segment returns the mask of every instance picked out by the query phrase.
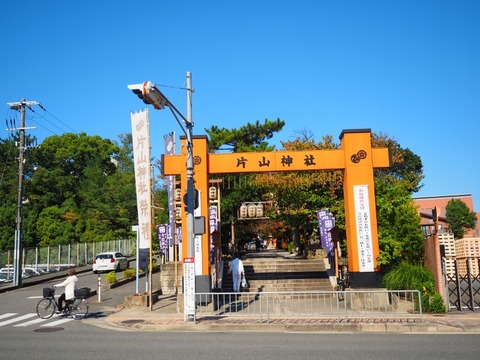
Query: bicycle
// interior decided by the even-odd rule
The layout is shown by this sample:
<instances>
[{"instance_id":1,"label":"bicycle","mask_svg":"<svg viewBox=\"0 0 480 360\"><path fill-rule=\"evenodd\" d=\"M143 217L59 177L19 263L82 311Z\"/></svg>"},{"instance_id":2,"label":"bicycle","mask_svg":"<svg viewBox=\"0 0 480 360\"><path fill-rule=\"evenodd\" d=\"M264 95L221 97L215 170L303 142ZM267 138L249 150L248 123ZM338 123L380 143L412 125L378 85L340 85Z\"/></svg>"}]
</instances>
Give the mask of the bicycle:
<instances>
[{"instance_id":1,"label":"bicycle","mask_svg":"<svg viewBox=\"0 0 480 360\"><path fill-rule=\"evenodd\" d=\"M339 301L343 301L345 298L345 291L349 286L349 280L348 273L345 273L343 280L342 278L337 279L337 296Z\"/></svg>"},{"instance_id":2,"label":"bicycle","mask_svg":"<svg viewBox=\"0 0 480 360\"><path fill-rule=\"evenodd\" d=\"M89 304L86 298L90 292L90 288L82 288L74 290L75 299L66 301L65 307L61 313L66 316L70 316L75 319L79 319L83 318L88 314ZM55 288L43 288L43 298L37 303L36 310L38 316L43 319L50 319L58 310L58 304L55 298Z\"/></svg>"}]
</instances>

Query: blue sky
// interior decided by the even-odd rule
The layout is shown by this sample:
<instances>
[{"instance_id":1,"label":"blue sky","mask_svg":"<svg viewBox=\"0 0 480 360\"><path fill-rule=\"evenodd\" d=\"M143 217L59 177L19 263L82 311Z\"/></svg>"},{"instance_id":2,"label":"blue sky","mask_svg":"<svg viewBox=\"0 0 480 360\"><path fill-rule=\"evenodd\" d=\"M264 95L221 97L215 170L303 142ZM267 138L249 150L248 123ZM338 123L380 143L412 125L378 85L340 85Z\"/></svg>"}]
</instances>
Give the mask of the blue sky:
<instances>
[{"instance_id":1,"label":"blue sky","mask_svg":"<svg viewBox=\"0 0 480 360\"><path fill-rule=\"evenodd\" d=\"M235 129L249 122L283 119L287 126L272 140L278 147L280 140L292 140L298 130L310 130L318 141L325 135L333 135L336 140L343 129L368 128L396 139L402 147L408 148L421 157L425 172L424 187L416 196L473 194L476 211L480 211L479 129L480 125L480 1L427 0L377 1L330 0L246 0L242 1L144 0L130 1L66 0L22 1L5 0L0 3L0 42L2 49L0 72L0 101L5 119L15 117L6 103L25 100L38 100L48 112L28 113L27 124L38 127L28 132L40 138L72 131L118 140L118 134L131 132L130 112L144 108L144 104L127 89L127 84L152 80L177 108L186 115L185 72L192 72L194 134L202 136L211 125ZM151 108L152 155L158 158L163 151L163 135L171 131L182 132L169 111L155 111Z\"/></svg>"}]
</instances>

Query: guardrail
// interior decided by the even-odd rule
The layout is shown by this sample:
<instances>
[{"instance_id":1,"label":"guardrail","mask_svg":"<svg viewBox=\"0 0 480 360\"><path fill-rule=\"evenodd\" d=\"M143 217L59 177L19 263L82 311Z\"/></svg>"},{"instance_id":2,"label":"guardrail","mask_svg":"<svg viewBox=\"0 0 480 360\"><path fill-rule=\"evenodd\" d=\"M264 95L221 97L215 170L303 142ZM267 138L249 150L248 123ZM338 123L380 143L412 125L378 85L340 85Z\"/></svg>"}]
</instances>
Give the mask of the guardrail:
<instances>
[{"instance_id":1,"label":"guardrail","mask_svg":"<svg viewBox=\"0 0 480 360\"><path fill-rule=\"evenodd\" d=\"M268 322L272 319L289 317L324 318L333 319L339 322L354 318L396 317L407 318L416 318L423 320L421 297L419 290L357 290L347 289L343 291L287 292L257 292L227 293L196 293L197 308L196 313L197 317L205 316L214 317L257 317L260 322Z\"/></svg>"}]
</instances>

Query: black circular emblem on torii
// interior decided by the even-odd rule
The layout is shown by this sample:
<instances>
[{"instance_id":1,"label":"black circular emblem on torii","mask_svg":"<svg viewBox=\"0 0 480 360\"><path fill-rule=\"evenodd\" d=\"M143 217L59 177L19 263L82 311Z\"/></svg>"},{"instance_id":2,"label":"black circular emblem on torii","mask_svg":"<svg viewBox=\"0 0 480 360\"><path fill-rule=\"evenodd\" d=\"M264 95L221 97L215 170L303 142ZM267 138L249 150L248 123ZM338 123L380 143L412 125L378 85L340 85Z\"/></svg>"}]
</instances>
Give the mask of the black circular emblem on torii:
<instances>
[{"instance_id":1,"label":"black circular emblem on torii","mask_svg":"<svg viewBox=\"0 0 480 360\"><path fill-rule=\"evenodd\" d=\"M364 150L360 150L355 154L351 155L351 161L354 163L359 163L361 160L366 158L367 156L367 152Z\"/></svg>"}]
</instances>

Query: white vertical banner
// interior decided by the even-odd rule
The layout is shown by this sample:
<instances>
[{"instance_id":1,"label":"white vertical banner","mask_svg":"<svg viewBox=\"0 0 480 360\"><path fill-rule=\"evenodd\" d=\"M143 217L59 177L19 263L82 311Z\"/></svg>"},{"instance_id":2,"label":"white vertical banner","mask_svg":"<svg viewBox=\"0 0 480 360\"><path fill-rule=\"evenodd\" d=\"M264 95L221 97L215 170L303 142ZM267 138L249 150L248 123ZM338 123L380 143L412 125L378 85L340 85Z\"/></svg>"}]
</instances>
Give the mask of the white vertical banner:
<instances>
[{"instance_id":1,"label":"white vertical banner","mask_svg":"<svg viewBox=\"0 0 480 360\"><path fill-rule=\"evenodd\" d=\"M132 132L135 175L136 190L138 217L138 221L139 249L147 249L151 248L151 239L152 235L151 224L151 197L150 144L149 115L148 108L143 111L131 113Z\"/></svg>"},{"instance_id":2,"label":"white vertical banner","mask_svg":"<svg viewBox=\"0 0 480 360\"><path fill-rule=\"evenodd\" d=\"M368 185L354 185L354 201L355 209L356 227L358 251L358 255L360 270L360 272L373 272L374 268L373 247L372 243L371 220L369 203Z\"/></svg>"},{"instance_id":3,"label":"white vertical banner","mask_svg":"<svg viewBox=\"0 0 480 360\"><path fill-rule=\"evenodd\" d=\"M195 265L193 257L187 257L183 259L184 286L184 321L195 321L196 310L195 293Z\"/></svg>"},{"instance_id":4,"label":"white vertical banner","mask_svg":"<svg viewBox=\"0 0 480 360\"><path fill-rule=\"evenodd\" d=\"M195 274L198 275L204 275L203 273L202 266L203 262L202 245L202 235L195 235L194 238L194 246L195 268ZM194 210L194 217L198 217L202 216L201 207L202 206L198 206L198 208ZM203 197L202 191L198 190L198 204L202 204L202 195Z\"/></svg>"}]
</instances>

